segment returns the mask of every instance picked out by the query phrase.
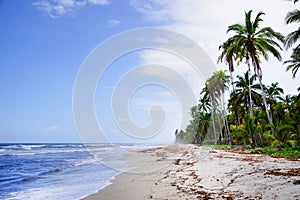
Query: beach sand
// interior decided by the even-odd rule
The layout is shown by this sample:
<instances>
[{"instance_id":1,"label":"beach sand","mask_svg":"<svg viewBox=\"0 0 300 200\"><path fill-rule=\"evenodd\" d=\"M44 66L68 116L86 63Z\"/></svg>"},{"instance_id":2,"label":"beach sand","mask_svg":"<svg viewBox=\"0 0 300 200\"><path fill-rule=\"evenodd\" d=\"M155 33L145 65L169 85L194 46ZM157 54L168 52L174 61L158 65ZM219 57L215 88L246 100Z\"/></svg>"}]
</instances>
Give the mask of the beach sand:
<instances>
[{"instance_id":1,"label":"beach sand","mask_svg":"<svg viewBox=\"0 0 300 200\"><path fill-rule=\"evenodd\" d=\"M129 172L125 172L119 175L113 180L112 184L95 194L88 196L83 200L129 200L156 199L158 200L165 199L171 200L196 199L300 199L300 160L289 160L282 158L273 158L269 156L258 154L247 154L214 149L209 147L200 147L193 145L171 145L152 149L127 153L124 159L131 168Z\"/></svg>"}]
</instances>

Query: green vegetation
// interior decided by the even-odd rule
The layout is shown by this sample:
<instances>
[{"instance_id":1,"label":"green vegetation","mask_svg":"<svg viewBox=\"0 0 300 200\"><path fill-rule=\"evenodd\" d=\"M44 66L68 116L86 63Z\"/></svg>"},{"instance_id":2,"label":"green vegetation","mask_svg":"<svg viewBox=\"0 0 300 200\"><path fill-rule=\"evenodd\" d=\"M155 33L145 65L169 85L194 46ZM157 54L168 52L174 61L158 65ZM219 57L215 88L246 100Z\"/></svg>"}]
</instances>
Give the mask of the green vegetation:
<instances>
[{"instance_id":1,"label":"green vegetation","mask_svg":"<svg viewBox=\"0 0 300 200\"><path fill-rule=\"evenodd\" d=\"M288 147L278 150L279 149L274 149L267 147L261 147L253 149L250 148L245 150L251 153L252 152L261 152L259 153L270 155L274 157L278 157L293 158L300 158L300 151L299 147Z\"/></svg>"},{"instance_id":2,"label":"green vegetation","mask_svg":"<svg viewBox=\"0 0 300 200\"><path fill-rule=\"evenodd\" d=\"M298 89L298 94L294 95L289 94L285 95L283 90L277 82L270 85L263 84L261 65L262 59L268 60L270 54L281 62L281 53L284 47L287 49L295 46L292 52L291 59L284 62L286 69L292 71L292 77L295 78L300 66L300 28L284 37L281 33L277 32L270 27L262 27L264 13L260 12L254 17L252 17L253 10L245 12L245 22L242 24L233 24L228 27L227 31L233 35L220 45L219 50L221 52L217 62L224 62L228 65L229 75L227 70L216 71L213 75L206 80L205 87L201 90L200 95L199 104L194 106L190 110L191 119L190 123L185 130L176 131L176 138L177 142L201 144L202 145L218 145L217 147L227 148L233 145L241 145L244 147L252 147L247 151L257 151L275 156L295 158L300 156L300 86ZM287 24L300 22L300 11L296 9L288 13L285 20ZM244 65L247 71L243 74L233 77L232 73L237 65ZM224 101L228 96L228 102Z\"/></svg>"},{"instance_id":3,"label":"green vegetation","mask_svg":"<svg viewBox=\"0 0 300 200\"><path fill-rule=\"evenodd\" d=\"M299 146L295 147L287 147L280 149L276 149L268 147L259 147L253 148L250 146L246 146L242 148L238 148L240 147L236 145L205 145L216 149L222 149L234 151L238 152L242 150L243 152L251 154L256 153L258 153L272 156L273 157L282 157L286 158L295 159L300 158L300 148Z\"/></svg>"}]
</instances>

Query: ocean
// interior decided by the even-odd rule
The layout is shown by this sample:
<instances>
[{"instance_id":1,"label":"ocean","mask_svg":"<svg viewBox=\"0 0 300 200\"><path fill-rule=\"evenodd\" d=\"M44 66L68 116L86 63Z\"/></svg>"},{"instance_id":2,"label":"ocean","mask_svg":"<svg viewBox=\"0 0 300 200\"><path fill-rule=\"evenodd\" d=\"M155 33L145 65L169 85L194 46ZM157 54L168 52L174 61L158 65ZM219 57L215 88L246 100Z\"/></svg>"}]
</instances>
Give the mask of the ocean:
<instances>
[{"instance_id":1,"label":"ocean","mask_svg":"<svg viewBox=\"0 0 300 200\"><path fill-rule=\"evenodd\" d=\"M110 145L89 145L89 151L81 144L0 144L0 199L11 200L29 200L46 199L51 200L62 199L80 199L94 193L110 184L112 179L121 172L118 170L126 168L126 164L119 160L126 151L145 148L145 145L118 145L114 147ZM116 165L106 165L102 163L102 158L106 160L112 159L108 163L119 163ZM117 170L108 166L118 166Z\"/></svg>"}]
</instances>

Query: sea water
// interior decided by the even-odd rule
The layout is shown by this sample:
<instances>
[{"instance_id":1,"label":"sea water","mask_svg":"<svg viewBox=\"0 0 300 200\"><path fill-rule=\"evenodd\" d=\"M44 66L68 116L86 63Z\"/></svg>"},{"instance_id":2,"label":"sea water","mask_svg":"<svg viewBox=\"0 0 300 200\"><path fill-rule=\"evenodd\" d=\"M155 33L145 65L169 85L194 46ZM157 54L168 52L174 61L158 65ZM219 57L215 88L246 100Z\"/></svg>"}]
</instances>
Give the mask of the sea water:
<instances>
[{"instance_id":1,"label":"sea water","mask_svg":"<svg viewBox=\"0 0 300 200\"><path fill-rule=\"evenodd\" d=\"M120 164L120 159L126 151L144 148L146 146L136 145L122 145L114 146L102 144L90 145L88 149L94 149L92 154L82 144L0 144L0 199L25 199L29 200L38 199L79 199L96 192L110 184L112 180L120 171L107 166L101 162L101 157L109 158L114 149L118 149L118 154L110 157L121 165L127 165L123 163ZM93 154L97 151L97 157Z\"/></svg>"}]
</instances>

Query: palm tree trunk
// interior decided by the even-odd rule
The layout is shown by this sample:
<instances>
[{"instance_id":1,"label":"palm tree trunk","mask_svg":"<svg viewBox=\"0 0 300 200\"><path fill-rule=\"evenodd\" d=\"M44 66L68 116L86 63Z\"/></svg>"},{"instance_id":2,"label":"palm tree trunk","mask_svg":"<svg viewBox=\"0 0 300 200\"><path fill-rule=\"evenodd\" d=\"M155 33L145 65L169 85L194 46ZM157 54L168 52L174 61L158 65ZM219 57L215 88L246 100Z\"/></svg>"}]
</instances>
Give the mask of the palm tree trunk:
<instances>
[{"instance_id":1,"label":"palm tree trunk","mask_svg":"<svg viewBox=\"0 0 300 200\"><path fill-rule=\"evenodd\" d=\"M239 115L238 110L235 106L234 110L236 119L236 125L239 126L240 124L240 119ZM232 72L233 71L229 70L230 74L231 83L233 91L234 94L235 92L235 86L234 85Z\"/></svg>"},{"instance_id":2,"label":"palm tree trunk","mask_svg":"<svg viewBox=\"0 0 300 200\"><path fill-rule=\"evenodd\" d=\"M233 90L234 92L235 90L233 79L232 72L233 71L229 70L230 74L231 83Z\"/></svg>"},{"instance_id":3,"label":"palm tree trunk","mask_svg":"<svg viewBox=\"0 0 300 200\"><path fill-rule=\"evenodd\" d=\"M227 132L226 137L227 135L226 140L227 140L226 143L227 144L231 145L232 144L231 140L230 131L229 124L227 118L226 112L225 111L224 116L223 114L225 121L224 119L225 123L226 131Z\"/></svg>"},{"instance_id":4,"label":"palm tree trunk","mask_svg":"<svg viewBox=\"0 0 300 200\"><path fill-rule=\"evenodd\" d=\"M260 86L262 93L263 101L265 109L267 115L268 121L271 124L273 124L272 117L271 117L269 112L268 107L266 100L266 97L262 82L262 75L261 71L259 71L257 59L254 55L253 57L252 57L255 70L255 71L259 72L258 77ZM273 135L274 135L274 129L272 126L271 130Z\"/></svg>"},{"instance_id":5,"label":"palm tree trunk","mask_svg":"<svg viewBox=\"0 0 300 200\"><path fill-rule=\"evenodd\" d=\"M240 118L237 107L235 107L234 110L236 118L236 125L239 126L240 124Z\"/></svg>"},{"instance_id":6,"label":"palm tree trunk","mask_svg":"<svg viewBox=\"0 0 300 200\"><path fill-rule=\"evenodd\" d=\"M265 109L269 123L272 124L273 124L272 119L268 110L268 106L267 105L265 92L262 84L262 80L261 76L258 76L261 90L262 92L263 101L265 108Z\"/></svg>"},{"instance_id":7,"label":"palm tree trunk","mask_svg":"<svg viewBox=\"0 0 300 200\"><path fill-rule=\"evenodd\" d=\"M218 137L217 137L215 124L214 113L215 111L214 106L211 95L210 95L209 99L210 98L212 108L211 109L211 116L212 114L211 118L212 118L213 129L215 140L215 144L219 143L218 142Z\"/></svg>"},{"instance_id":8,"label":"palm tree trunk","mask_svg":"<svg viewBox=\"0 0 300 200\"><path fill-rule=\"evenodd\" d=\"M250 109L249 107L250 114L251 119L253 116L253 107L252 103L253 104L252 100L251 89L251 70L249 60L247 57L247 61L246 61L248 65L248 73L249 89L249 103Z\"/></svg>"},{"instance_id":9,"label":"palm tree trunk","mask_svg":"<svg viewBox=\"0 0 300 200\"><path fill-rule=\"evenodd\" d=\"M226 135L226 144L230 144L231 146L230 132L229 123L228 125L227 115L225 107L225 103L224 92L221 93L222 103L222 111L225 111L222 114L222 115L224 118L225 125Z\"/></svg>"}]
</instances>

